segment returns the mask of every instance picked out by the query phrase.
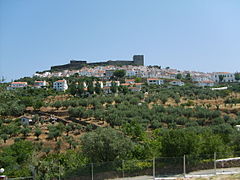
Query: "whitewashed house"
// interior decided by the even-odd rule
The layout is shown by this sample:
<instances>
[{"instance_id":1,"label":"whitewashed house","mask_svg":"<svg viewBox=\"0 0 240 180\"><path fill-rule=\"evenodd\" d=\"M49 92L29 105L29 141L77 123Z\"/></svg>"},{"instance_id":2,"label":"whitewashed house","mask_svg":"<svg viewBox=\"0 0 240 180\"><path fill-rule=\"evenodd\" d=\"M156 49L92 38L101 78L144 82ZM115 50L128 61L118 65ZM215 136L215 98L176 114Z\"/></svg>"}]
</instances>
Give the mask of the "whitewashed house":
<instances>
[{"instance_id":1,"label":"whitewashed house","mask_svg":"<svg viewBox=\"0 0 240 180\"><path fill-rule=\"evenodd\" d=\"M6 88L9 90L20 88L23 88L28 86L28 83L26 82L13 82Z\"/></svg>"},{"instance_id":2,"label":"whitewashed house","mask_svg":"<svg viewBox=\"0 0 240 180\"><path fill-rule=\"evenodd\" d=\"M57 90L58 91L64 91L68 89L68 85L66 80L64 78L63 80L59 80L54 82L53 85L53 89Z\"/></svg>"},{"instance_id":3,"label":"whitewashed house","mask_svg":"<svg viewBox=\"0 0 240 180\"><path fill-rule=\"evenodd\" d=\"M193 76L191 77L193 82L199 82L206 81L210 81L211 79L209 76L201 75L197 76Z\"/></svg>"},{"instance_id":4,"label":"whitewashed house","mask_svg":"<svg viewBox=\"0 0 240 180\"><path fill-rule=\"evenodd\" d=\"M37 88L41 88L47 86L47 82L45 80L43 81L35 81L34 83L34 87Z\"/></svg>"},{"instance_id":5,"label":"whitewashed house","mask_svg":"<svg viewBox=\"0 0 240 180\"><path fill-rule=\"evenodd\" d=\"M135 70L126 70L126 76L131 77L136 76L136 74L137 74Z\"/></svg>"},{"instance_id":6,"label":"whitewashed house","mask_svg":"<svg viewBox=\"0 0 240 180\"><path fill-rule=\"evenodd\" d=\"M32 125L36 122L30 117L26 116L22 116L21 119L21 124L24 125Z\"/></svg>"},{"instance_id":7,"label":"whitewashed house","mask_svg":"<svg viewBox=\"0 0 240 180\"><path fill-rule=\"evenodd\" d=\"M217 73L213 73L212 79L214 79L212 80L218 83L221 82L236 82L235 75L234 73L224 72L215 72ZM223 78L221 81L221 77Z\"/></svg>"},{"instance_id":8,"label":"whitewashed house","mask_svg":"<svg viewBox=\"0 0 240 180\"><path fill-rule=\"evenodd\" d=\"M153 78L148 78L147 80L147 84L150 85L160 85L164 84L164 80L163 79Z\"/></svg>"},{"instance_id":9,"label":"whitewashed house","mask_svg":"<svg viewBox=\"0 0 240 180\"><path fill-rule=\"evenodd\" d=\"M135 79L125 79L125 83L135 84L133 83L135 83Z\"/></svg>"},{"instance_id":10,"label":"whitewashed house","mask_svg":"<svg viewBox=\"0 0 240 180\"><path fill-rule=\"evenodd\" d=\"M184 86L185 84L185 83L179 80L175 80L168 83L175 86Z\"/></svg>"},{"instance_id":11,"label":"whitewashed house","mask_svg":"<svg viewBox=\"0 0 240 180\"><path fill-rule=\"evenodd\" d=\"M106 81L104 87L111 87L114 82L116 86L120 86L120 81Z\"/></svg>"},{"instance_id":12,"label":"whitewashed house","mask_svg":"<svg viewBox=\"0 0 240 180\"><path fill-rule=\"evenodd\" d=\"M211 87L215 85L214 81L199 81L196 85L199 87Z\"/></svg>"},{"instance_id":13,"label":"whitewashed house","mask_svg":"<svg viewBox=\"0 0 240 180\"><path fill-rule=\"evenodd\" d=\"M102 81L93 81L93 87L96 87L96 84L99 84L100 88L103 88L104 86Z\"/></svg>"}]
</instances>

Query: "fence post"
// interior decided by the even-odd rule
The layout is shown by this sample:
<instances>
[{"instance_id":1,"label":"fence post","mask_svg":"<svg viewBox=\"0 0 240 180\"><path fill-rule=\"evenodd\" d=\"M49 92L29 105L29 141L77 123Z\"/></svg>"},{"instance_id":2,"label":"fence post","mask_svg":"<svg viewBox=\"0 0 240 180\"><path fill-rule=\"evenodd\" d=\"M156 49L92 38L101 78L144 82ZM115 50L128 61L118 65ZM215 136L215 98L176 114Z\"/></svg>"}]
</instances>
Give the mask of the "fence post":
<instances>
[{"instance_id":1,"label":"fence post","mask_svg":"<svg viewBox=\"0 0 240 180\"><path fill-rule=\"evenodd\" d=\"M124 179L124 160L122 160L122 176Z\"/></svg>"},{"instance_id":2,"label":"fence post","mask_svg":"<svg viewBox=\"0 0 240 180\"><path fill-rule=\"evenodd\" d=\"M58 171L59 175L58 179L60 180L61 179L61 175L60 172L61 174L60 165L60 160L59 163L59 173Z\"/></svg>"},{"instance_id":3,"label":"fence post","mask_svg":"<svg viewBox=\"0 0 240 180\"><path fill-rule=\"evenodd\" d=\"M93 163L91 163L91 179L93 180Z\"/></svg>"},{"instance_id":4,"label":"fence post","mask_svg":"<svg viewBox=\"0 0 240 180\"><path fill-rule=\"evenodd\" d=\"M183 173L185 179L186 176L186 156L184 154L183 159Z\"/></svg>"},{"instance_id":5,"label":"fence post","mask_svg":"<svg viewBox=\"0 0 240 180\"><path fill-rule=\"evenodd\" d=\"M153 179L155 179L155 156L153 159Z\"/></svg>"},{"instance_id":6,"label":"fence post","mask_svg":"<svg viewBox=\"0 0 240 180\"><path fill-rule=\"evenodd\" d=\"M217 171L216 160L216 152L214 152L214 167L215 175L217 175Z\"/></svg>"}]
</instances>

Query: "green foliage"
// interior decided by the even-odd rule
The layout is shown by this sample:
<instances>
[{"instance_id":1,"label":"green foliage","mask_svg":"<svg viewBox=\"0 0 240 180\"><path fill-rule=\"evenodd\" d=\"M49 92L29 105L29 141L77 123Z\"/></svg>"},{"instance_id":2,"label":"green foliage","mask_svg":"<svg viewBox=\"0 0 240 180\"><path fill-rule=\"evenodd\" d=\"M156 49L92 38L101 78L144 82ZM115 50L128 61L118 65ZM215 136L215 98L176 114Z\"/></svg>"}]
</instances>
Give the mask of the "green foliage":
<instances>
[{"instance_id":1,"label":"green foliage","mask_svg":"<svg viewBox=\"0 0 240 180\"><path fill-rule=\"evenodd\" d=\"M126 71L124 70L116 70L115 72L114 70L113 76L117 78L118 79L122 78L126 75Z\"/></svg>"},{"instance_id":2,"label":"green foliage","mask_svg":"<svg viewBox=\"0 0 240 180\"><path fill-rule=\"evenodd\" d=\"M32 130L28 127L23 127L21 130L22 135L23 133L24 138L26 138L31 131Z\"/></svg>"},{"instance_id":3,"label":"green foliage","mask_svg":"<svg viewBox=\"0 0 240 180\"><path fill-rule=\"evenodd\" d=\"M34 134L37 138L37 140L39 140L39 136L43 133L42 132L40 128L36 128L34 132Z\"/></svg>"},{"instance_id":4,"label":"green foliage","mask_svg":"<svg viewBox=\"0 0 240 180\"><path fill-rule=\"evenodd\" d=\"M178 79L182 79L182 74L177 74L176 77Z\"/></svg>"},{"instance_id":5,"label":"green foliage","mask_svg":"<svg viewBox=\"0 0 240 180\"><path fill-rule=\"evenodd\" d=\"M240 73L235 73L235 78L238 82L240 79Z\"/></svg>"},{"instance_id":6,"label":"green foliage","mask_svg":"<svg viewBox=\"0 0 240 180\"><path fill-rule=\"evenodd\" d=\"M28 166L28 162L34 150L34 146L32 142L20 140L21 141L16 142L12 145L8 147L2 149L2 150L0 153L0 162L1 166L5 168L5 171L6 175L16 176L19 177L29 176L32 174L31 173Z\"/></svg>"},{"instance_id":7,"label":"green foliage","mask_svg":"<svg viewBox=\"0 0 240 180\"><path fill-rule=\"evenodd\" d=\"M224 76L223 75L219 75L219 81L222 82L224 78Z\"/></svg>"},{"instance_id":8,"label":"green foliage","mask_svg":"<svg viewBox=\"0 0 240 180\"><path fill-rule=\"evenodd\" d=\"M111 128L98 128L97 130L84 134L84 135L81 139L82 150L84 154L88 157L91 162L104 162L111 161L119 159L126 159L131 157L131 152L133 149L133 144L130 139L126 137L121 133Z\"/></svg>"},{"instance_id":9,"label":"green foliage","mask_svg":"<svg viewBox=\"0 0 240 180\"><path fill-rule=\"evenodd\" d=\"M59 124L56 126L52 125L48 126L49 133L48 136L49 139L53 139L54 138L56 142L58 138L60 136L61 136L64 130L64 125L60 123L61 124Z\"/></svg>"},{"instance_id":10,"label":"green foliage","mask_svg":"<svg viewBox=\"0 0 240 180\"><path fill-rule=\"evenodd\" d=\"M215 152L220 152L230 151L228 145L225 144L222 139L220 135L214 134L211 131L207 130L198 132L197 129L191 129L187 128L189 129L183 129L171 130L163 133L163 140L162 142L163 154L170 157L175 156L192 155L197 156L203 154L212 154Z\"/></svg>"}]
</instances>

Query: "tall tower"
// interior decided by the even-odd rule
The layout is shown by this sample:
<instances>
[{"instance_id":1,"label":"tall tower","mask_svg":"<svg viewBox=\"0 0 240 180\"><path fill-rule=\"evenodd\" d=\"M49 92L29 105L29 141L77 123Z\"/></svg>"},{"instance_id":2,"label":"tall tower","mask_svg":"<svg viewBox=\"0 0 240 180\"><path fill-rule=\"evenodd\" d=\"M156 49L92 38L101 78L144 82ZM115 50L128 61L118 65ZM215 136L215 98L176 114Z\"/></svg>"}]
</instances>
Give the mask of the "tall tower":
<instances>
[{"instance_id":1,"label":"tall tower","mask_svg":"<svg viewBox=\"0 0 240 180\"><path fill-rule=\"evenodd\" d=\"M134 55L133 58L133 62L135 65L139 65L144 66L144 55Z\"/></svg>"}]
</instances>

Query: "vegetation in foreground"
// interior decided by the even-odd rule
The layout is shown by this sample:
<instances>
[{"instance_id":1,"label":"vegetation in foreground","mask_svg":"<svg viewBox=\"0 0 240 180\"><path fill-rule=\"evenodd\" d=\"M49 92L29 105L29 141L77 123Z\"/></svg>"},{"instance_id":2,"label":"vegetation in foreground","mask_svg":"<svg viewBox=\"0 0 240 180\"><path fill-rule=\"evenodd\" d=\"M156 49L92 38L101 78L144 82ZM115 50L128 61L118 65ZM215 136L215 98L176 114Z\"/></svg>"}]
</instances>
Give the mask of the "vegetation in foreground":
<instances>
[{"instance_id":1,"label":"vegetation in foreground","mask_svg":"<svg viewBox=\"0 0 240 180\"><path fill-rule=\"evenodd\" d=\"M61 170L61 176L66 177L71 175L84 164L123 160L151 159L155 157L179 157L185 155L200 156L216 152L224 154L234 154L240 152L240 133L234 127L240 123L240 115L239 111L240 105L240 84L234 84L230 89L222 91L215 91L189 86L182 87L146 86L141 93L130 93L125 89L121 89L115 94L104 94L98 89L96 94L92 94L93 90L89 89L85 92L79 87L70 88L68 92L56 92L51 89L21 89L14 91L8 91L2 86L0 90L0 136L1 140L0 163L5 169L6 174L12 177L29 176L35 171L38 179L51 179L59 175L59 166ZM22 125L20 117L25 114L31 115L35 123L31 125ZM58 120L50 121L53 116Z\"/></svg>"}]
</instances>

